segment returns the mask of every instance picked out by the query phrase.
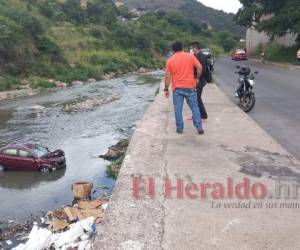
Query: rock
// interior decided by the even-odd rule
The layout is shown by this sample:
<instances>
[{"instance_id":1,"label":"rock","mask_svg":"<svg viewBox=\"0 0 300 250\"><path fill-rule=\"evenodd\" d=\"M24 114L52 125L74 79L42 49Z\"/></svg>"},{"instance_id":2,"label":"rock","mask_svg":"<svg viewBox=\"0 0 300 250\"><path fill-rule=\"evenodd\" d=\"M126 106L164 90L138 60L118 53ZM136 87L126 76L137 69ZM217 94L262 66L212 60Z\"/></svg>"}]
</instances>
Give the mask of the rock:
<instances>
[{"instance_id":1,"label":"rock","mask_svg":"<svg viewBox=\"0 0 300 250\"><path fill-rule=\"evenodd\" d=\"M91 78L87 80L89 81L87 82L96 82L96 79Z\"/></svg>"},{"instance_id":2,"label":"rock","mask_svg":"<svg viewBox=\"0 0 300 250\"><path fill-rule=\"evenodd\" d=\"M31 89L29 85L28 84L26 85L21 85L18 87L22 90L30 90Z\"/></svg>"},{"instance_id":3,"label":"rock","mask_svg":"<svg viewBox=\"0 0 300 250\"><path fill-rule=\"evenodd\" d=\"M138 73L142 73L142 74L147 72L147 71L144 67L140 67L142 68L139 68Z\"/></svg>"},{"instance_id":4,"label":"rock","mask_svg":"<svg viewBox=\"0 0 300 250\"><path fill-rule=\"evenodd\" d=\"M21 81L21 85L28 85L29 83L30 82L26 79L22 79Z\"/></svg>"},{"instance_id":5,"label":"rock","mask_svg":"<svg viewBox=\"0 0 300 250\"><path fill-rule=\"evenodd\" d=\"M106 73L103 77L104 80L110 80L112 78L111 75L107 74Z\"/></svg>"},{"instance_id":6,"label":"rock","mask_svg":"<svg viewBox=\"0 0 300 250\"><path fill-rule=\"evenodd\" d=\"M82 85L85 84L81 81L73 81L72 84L72 86Z\"/></svg>"},{"instance_id":7,"label":"rock","mask_svg":"<svg viewBox=\"0 0 300 250\"><path fill-rule=\"evenodd\" d=\"M108 151L105 155L100 155L99 157L106 160L110 161L114 161L125 155L125 153L129 144L129 141L125 139L121 139L116 145L110 147Z\"/></svg>"},{"instance_id":8,"label":"rock","mask_svg":"<svg viewBox=\"0 0 300 250\"><path fill-rule=\"evenodd\" d=\"M109 149L107 153L104 155L100 155L99 157L105 160L112 161L116 160L120 157L122 156L122 152L117 150L111 149Z\"/></svg>"},{"instance_id":9,"label":"rock","mask_svg":"<svg viewBox=\"0 0 300 250\"><path fill-rule=\"evenodd\" d=\"M30 106L29 109L32 110L41 110L45 109L45 107L40 105L32 105L34 106Z\"/></svg>"},{"instance_id":10,"label":"rock","mask_svg":"<svg viewBox=\"0 0 300 250\"><path fill-rule=\"evenodd\" d=\"M116 96L112 96L104 99L100 99L96 98L88 99L84 101L74 104L69 104L64 107L63 111L67 112L71 112L88 111L92 110L96 107L100 105L107 104L117 100L119 100L120 97Z\"/></svg>"},{"instance_id":11,"label":"rock","mask_svg":"<svg viewBox=\"0 0 300 250\"><path fill-rule=\"evenodd\" d=\"M55 82L56 87L62 88L66 88L67 87L67 83L59 81L55 81L54 84Z\"/></svg>"}]
</instances>

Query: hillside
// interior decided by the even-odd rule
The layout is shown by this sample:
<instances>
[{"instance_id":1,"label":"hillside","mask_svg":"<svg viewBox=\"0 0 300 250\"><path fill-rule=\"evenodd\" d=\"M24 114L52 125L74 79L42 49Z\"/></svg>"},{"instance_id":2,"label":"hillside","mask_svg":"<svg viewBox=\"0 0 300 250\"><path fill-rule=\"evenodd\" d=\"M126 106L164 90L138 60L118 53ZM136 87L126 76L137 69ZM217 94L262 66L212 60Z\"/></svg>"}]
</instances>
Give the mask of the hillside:
<instances>
[{"instance_id":1,"label":"hillside","mask_svg":"<svg viewBox=\"0 0 300 250\"><path fill-rule=\"evenodd\" d=\"M178 13L156 13L150 12L136 19L129 10L123 7L118 9L111 0L91 0L87 1L73 0L0 0L0 90L14 89L19 87L21 83L29 83L32 88L47 88L55 86L52 79L65 82L69 84L75 80L85 80L89 78L102 79L105 74L130 72L141 68L154 68L163 67L165 55L170 51L170 45L176 40L180 40L186 45L195 40L201 40L205 46L211 47L216 54L221 53L235 45L236 39L231 33L210 31L194 23Z\"/></svg>"},{"instance_id":2,"label":"hillside","mask_svg":"<svg viewBox=\"0 0 300 250\"><path fill-rule=\"evenodd\" d=\"M195 0L115 0L115 2L122 2L131 9L134 8L141 11L178 11L195 23L199 25L206 24L211 27L217 30L223 30L235 33L237 35L244 38L246 30L244 27L238 25L233 21L234 15L226 13L222 11L216 10L208 7Z\"/></svg>"}]
</instances>

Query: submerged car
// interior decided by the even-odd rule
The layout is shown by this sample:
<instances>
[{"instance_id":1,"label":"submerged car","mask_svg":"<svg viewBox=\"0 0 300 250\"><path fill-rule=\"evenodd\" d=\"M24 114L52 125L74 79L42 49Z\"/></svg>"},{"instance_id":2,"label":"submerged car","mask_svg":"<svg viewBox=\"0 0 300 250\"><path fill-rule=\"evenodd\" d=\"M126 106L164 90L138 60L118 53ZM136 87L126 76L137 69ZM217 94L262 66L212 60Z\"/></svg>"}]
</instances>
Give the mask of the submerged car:
<instances>
[{"instance_id":1,"label":"submerged car","mask_svg":"<svg viewBox=\"0 0 300 250\"><path fill-rule=\"evenodd\" d=\"M0 169L3 170L33 171L48 172L66 167L66 163L65 154L62 150L57 150L52 152L47 148L37 144L12 144L7 146L0 149Z\"/></svg>"},{"instance_id":2,"label":"submerged car","mask_svg":"<svg viewBox=\"0 0 300 250\"><path fill-rule=\"evenodd\" d=\"M247 60L248 58L247 59L247 54L245 50L243 49L239 49L235 50L232 54L232 60L238 61L239 60Z\"/></svg>"}]
</instances>

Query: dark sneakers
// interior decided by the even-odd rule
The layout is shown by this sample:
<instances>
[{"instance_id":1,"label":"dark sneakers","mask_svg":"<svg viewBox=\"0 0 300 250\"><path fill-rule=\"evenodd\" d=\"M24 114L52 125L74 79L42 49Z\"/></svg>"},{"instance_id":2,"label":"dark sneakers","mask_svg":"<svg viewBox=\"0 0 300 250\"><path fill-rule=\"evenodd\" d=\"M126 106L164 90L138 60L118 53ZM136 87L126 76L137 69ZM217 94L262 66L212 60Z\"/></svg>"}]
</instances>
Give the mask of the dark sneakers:
<instances>
[{"instance_id":1,"label":"dark sneakers","mask_svg":"<svg viewBox=\"0 0 300 250\"><path fill-rule=\"evenodd\" d=\"M197 131L199 135L203 135L204 134L204 130L202 128L198 128L200 129L197 129ZM175 131L178 133L176 134L183 134L183 131L179 130Z\"/></svg>"},{"instance_id":2,"label":"dark sneakers","mask_svg":"<svg viewBox=\"0 0 300 250\"><path fill-rule=\"evenodd\" d=\"M202 128L198 128L200 129L197 129L199 135L203 135L204 134L204 130Z\"/></svg>"}]
</instances>

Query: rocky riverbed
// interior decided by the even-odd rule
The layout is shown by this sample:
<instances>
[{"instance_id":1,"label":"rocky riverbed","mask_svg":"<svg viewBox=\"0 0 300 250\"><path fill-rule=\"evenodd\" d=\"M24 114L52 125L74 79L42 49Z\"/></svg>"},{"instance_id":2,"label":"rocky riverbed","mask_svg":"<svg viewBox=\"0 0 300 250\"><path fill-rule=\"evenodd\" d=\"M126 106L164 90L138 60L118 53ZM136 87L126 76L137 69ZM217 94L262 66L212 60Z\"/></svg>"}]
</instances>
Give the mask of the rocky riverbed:
<instances>
[{"instance_id":1,"label":"rocky riverbed","mask_svg":"<svg viewBox=\"0 0 300 250\"><path fill-rule=\"evenodd\" d=\"M107 166L111 164L98 156L106 154L108 146L117 144L120 138L129 137L133 133L135 126L154 97L162 76L162 72L154 72L146 75L136 75L110 80L75 86L58 91L53 91L19 99L2 101L0 107L0 146L13 142L31 142L40 143L52 149L64 149L67 159L67 168L60 171L53 172L48 175L43 175L38 172L0 172L0 228L10 226L13 234L17 231L22 235L24 230L26 234L32 228L32 221L45 217L45 211L52 211L63 207L67 204L72 204L73 198L70 186L76 181L89 181L94 182L93 197L107 197L112 191L116 179L108 173ZM63 110L65 106L77 100L99 100L109 99L115 96L119 98L94 106L90 111L82 110L75 112L67 112ZM11 232L5 230L4 234Z\"/></svg>"}]
</instances>

